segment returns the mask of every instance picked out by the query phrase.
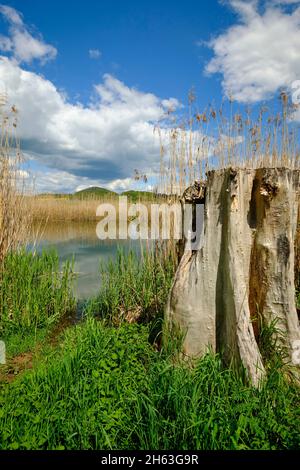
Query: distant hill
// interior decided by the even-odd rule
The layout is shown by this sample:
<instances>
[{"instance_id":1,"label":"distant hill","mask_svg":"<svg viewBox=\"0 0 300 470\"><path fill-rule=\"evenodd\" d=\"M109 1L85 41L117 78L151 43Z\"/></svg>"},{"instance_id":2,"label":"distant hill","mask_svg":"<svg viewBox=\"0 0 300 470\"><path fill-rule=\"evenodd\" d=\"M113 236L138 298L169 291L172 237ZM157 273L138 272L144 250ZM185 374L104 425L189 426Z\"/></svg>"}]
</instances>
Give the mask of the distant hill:
<instances>
[{"instance_id":1,"label":"distant hill","mask_svg":"<svg viewBox=\"0 0 300 470\"><path fill-rule=\"evenodd\" d=\"M157 194L147 191L139 191L131 190L125 191L120 194L102 187L89 187L71 194L69 193L45 193L39 194L35 197L49 199L47 198L62 199L77 200L98 199L110 199L115 198L121 195L123 196L127 196L129 201L134 203L140 201L152 201L159 196L155 195Z\"/></svg>"},{"instance_id":2,"label":"distant hill","mask_svg":"<svg viewBox=\"0 0 300 470\"><path fill-rule=\"evenodd\" d=\"M78 191L72 195L72 198L77 199L89 199L93 198L93 199L97 198L112 197L116 197L117 193L101 187L90 187L79 191Z\"/></svg>"}]
</instances>

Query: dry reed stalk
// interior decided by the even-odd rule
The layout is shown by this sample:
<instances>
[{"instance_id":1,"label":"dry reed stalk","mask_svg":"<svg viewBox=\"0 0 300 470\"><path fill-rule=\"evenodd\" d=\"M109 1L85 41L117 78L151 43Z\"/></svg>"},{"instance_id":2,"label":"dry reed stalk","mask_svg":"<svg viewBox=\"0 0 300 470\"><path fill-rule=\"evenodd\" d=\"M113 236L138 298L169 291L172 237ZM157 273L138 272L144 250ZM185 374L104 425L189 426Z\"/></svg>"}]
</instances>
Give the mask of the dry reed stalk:
<instances>
[{"instance_id":1,"label":"dry reed stalk","mask_svg":"<svg viewBox=\"0 0 300 470\"><path fill-rule=\"evenodd\" d=\"M20 149L20 144L16 134L17 124L17 109L13 106L9 108L6 96L0 94L0 125L1 129L0 142L0 266L4 258L9 251L18 247L24 240L28 228L29 220L29 214L24 209L24 174L21 166L23 162L23 158Z\"/></svg>"},{"instance_id":2,"label":"dry reed stalk","mask_svg":"<svg viewBox=\"0 0 300 470\"><path fill-rule=\"evenodd\" d=\"M52 222L58 222L67 221L72 222L87 221L99 221L99 217L96 215L96 211L99 205L104 204L110 204L115 208L117 219L119 219L119 199L116 197L111 197L80 199L70 199L69 196L56 198L55 196L27 196L25 199L26 206L32 215L33 221ZM144 201L139 201L144 204L148 209L148 213L151 214L150 206L151 202L150 200ZM133 203L128 198L128 207Z\"/></svg>"},{"instance_id":3,"label":"dry reed stalk","mask_svg":"<svg viewBox=\"0 0 300 470\"><path fill-rule=\"evenodd\" d=\"M299 106L290 104L287 93L282 93L280 97L282 106L282 111L274 116L270 114L268 109L263 107L255 116L248 107L234 112L232 99L228 101L229 110L226 104L222 104L220 109L210 106L203 110L197 109L195 94L190 93L188 103L188 117L184 119L176 117L171 109L168 113L167 119L161 127L156 128L160 143L160 171L158 187L158 193L167 194L168 204L173 204L184 192L186 188L192 186L195 181L205 181L208 170L235 167L243 168L284 167L295 169L300 169L300 146L298 128L293 121L293 114L298 110ZM295 266L296 282L298 282L300 270L300 228L296 244L296 259ZM170 242L168 251L176 256L177 244Z\"/></svg>"},{"instance_id":4,"label":"dry reed stalk","mask_svg":"<svg viewBox=\"0 0 300 470\"><path fill-rule=\"evenodd\" d=\"M290 104L286 93L281 93L282 111L274 116L271 116L266 108L262 108L257 116L252 117L252 112L248 109L233 113L233 103L229 103L230 109L228 119L223 106L218 110L211 107L200 112L195 107L195 95L189 96L189 114L188 119L182 122L177 122L172 116L173 128L165 127L158 129L161 151L159 191L166 194L182 194L186 187L191 186L195 180L204 180L208 170L230 167L252 168L271 167L277 167L300 168L300 151L298 129L292 122L292 118L297 106Z\"/></svg>"},{"instance_id":5,"label":"dry reed stalk","mask_svg":"<svg viewBox=\"0 0 300 470\"><path fill-rule=\"evenodd\" d=\"M31 212L34 221L52 222L67 221L84 221L89 220L93 221L96 220L96 210L101 201L97 200L73 200L51 197L28 196L26 199L26 205Z\"/></svg>"}]
</instances>

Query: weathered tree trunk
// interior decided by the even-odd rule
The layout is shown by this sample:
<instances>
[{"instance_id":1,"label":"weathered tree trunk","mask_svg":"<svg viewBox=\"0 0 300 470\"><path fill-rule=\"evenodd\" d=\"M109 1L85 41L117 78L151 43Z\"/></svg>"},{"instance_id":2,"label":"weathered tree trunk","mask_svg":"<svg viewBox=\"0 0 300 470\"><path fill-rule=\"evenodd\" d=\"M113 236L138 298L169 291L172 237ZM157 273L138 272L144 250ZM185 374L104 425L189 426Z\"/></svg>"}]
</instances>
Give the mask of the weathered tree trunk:
<instances>
[{"instance_id":1,"label":"weathered tree trunk","mask_svg":"<svg viewBox=\"0 0 300 470\"><path fill-rule=\"evenodd\" d=\"M300 203L299 201L298 208L298 221L296 234L295 245L295 282L297 290L299 291L300 287Z\"/></svg>"},{"instance_id":2,"label":"weathered tree trunk","mask_svg":"<svg viewBox=\"0 0 300 470\"><path fill-rule=\"evenodd\" d=\"M184 354L193 357L201 356L209 349L220 352L225 362L243 366L253 384L257 386L265 373L262 359L256 339L259 333L256 318L260 315L263 323L267 324L276 319L277 326L283 333L279 339L284 345L292 358L293 341L300 339L300 332L295 303L294 254L294 244L296 235L299 197L299 170L292 170L285 168L261 169L229 169L210 171L207 176L204 212L204 224L200 249L193 251L185 250L180 262L170 294L166 312L169 323L179 326L185 334L183 349Z\"/></svg>"}]
</instances>

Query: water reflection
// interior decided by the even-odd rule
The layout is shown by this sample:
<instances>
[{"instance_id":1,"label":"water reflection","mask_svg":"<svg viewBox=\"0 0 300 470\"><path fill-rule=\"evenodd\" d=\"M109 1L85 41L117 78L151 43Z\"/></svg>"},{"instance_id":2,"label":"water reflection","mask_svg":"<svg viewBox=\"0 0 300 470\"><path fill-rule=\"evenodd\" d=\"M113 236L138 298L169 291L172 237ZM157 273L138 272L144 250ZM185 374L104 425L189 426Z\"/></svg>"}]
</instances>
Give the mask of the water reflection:
<instances>
[{"instance_id":1,"label":"water reflection","mask_svg":"<svg viewBox=\"0 0 300 470\"><path fill-rule=\"evenodd\" d=\"M74 293L79 300L84 300L96 294L99 290L101 282L100 269L99 271L100 264L116 257L119 246L126 251L133 249L140 252L141 246L141 241L125 240L107 240L103 241L98 239L96 233L96 223L67 222L69 223L47 223L43 228L36 226L32 227L31 240L29 247L31 249L35 248L38 252L46 248L55 248L59 256L62 263L68 260L74 259L74 269L76 273L76 279L74 282Z\"/></svg>"}]
</instances>

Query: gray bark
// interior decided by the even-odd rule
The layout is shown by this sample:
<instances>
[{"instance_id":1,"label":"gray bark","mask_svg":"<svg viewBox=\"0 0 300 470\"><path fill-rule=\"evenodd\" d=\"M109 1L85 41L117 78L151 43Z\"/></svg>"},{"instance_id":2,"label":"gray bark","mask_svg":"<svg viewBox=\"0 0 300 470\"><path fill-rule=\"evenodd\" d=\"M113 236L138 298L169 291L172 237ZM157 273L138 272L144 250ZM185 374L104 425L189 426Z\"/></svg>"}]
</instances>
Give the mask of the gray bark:
<instances>
[{"instance_id":1,"label":"gray bark","mask_svg":"<svg viewBox=\"0 0 300 470\"><path fill-rule=\"evenodd\" d=\"M200 248L196 251L185 250L181 259L170 294L166 312L167 321L171 325L176 325L184 332L183 353L188 356L195 357L202 356L208 349L220 353L227 364L242 365L253 384L257 387L265 374L262 358L256 339L259 333L256 318L260 316L264 324L269 324L276 319L279 339L291 356L294 342L300 339L300 333L295 301L295 286L294 271L295 261L294 250L297 226L299 194L299 170L292 170L285 168L259 169L227 169L208 172L205 192L203 233ZM189 204L193 190L184 192L189 196ZM200 203L204 198L202 191ZM199 199L195 198L195 203L199 203Z\"/></svg>"}]
</instances>

